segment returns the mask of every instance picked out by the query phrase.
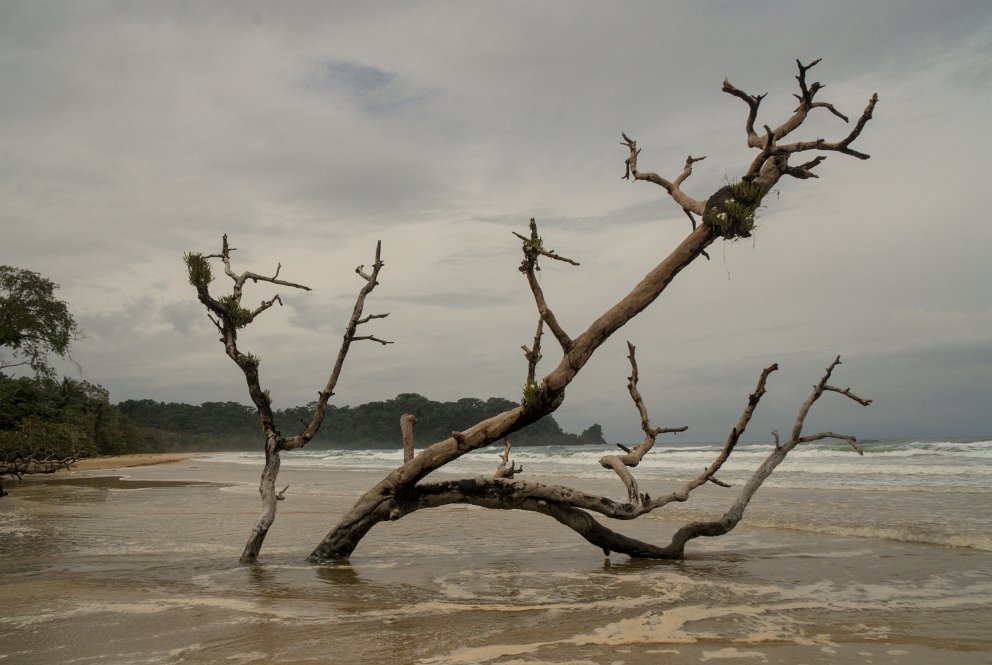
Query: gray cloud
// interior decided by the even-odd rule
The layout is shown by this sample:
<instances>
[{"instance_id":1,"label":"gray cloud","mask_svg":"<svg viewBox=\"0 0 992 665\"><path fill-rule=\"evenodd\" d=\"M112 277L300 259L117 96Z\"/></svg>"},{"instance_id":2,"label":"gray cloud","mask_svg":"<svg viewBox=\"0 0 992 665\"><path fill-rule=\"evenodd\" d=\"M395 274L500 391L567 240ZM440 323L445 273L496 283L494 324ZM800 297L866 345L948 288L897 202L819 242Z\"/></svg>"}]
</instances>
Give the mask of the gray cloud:
<instances>
[{"instance_id":1,"label":"gray cloud","mask_svg":"<svg viewBox=\"0 0 992 665\"><path fill-rule=\"evenodd\" d=\"M545 265L541 282L564 326L575 335L630 288L688 229L688 219L654 186L623 181L622 129L639 140L642 167L674 178L688 153L707 156L684 186L700 198L740 172L751 158L743 137L745 106L719 90L724 77L750 92L767 93L760 122L772 122L792 111L795 59L824 58L813 73L828 85L821 94L855 116L875 90L882 100L859 145L873 156L867 163L833 154L820 168L820 180L785 182L768 202L753 242L713 247L711 260L688 268L658 302L605 347L571 389L560 419L575 430L601 421L611 438L637 438L637 428L625 390L624 338L636 342L660 420L689 424L694 438L722 438L761 368L776 359L784 366L755 425L755 437L776 428L835 353L845 354L844 377L879 400L870 410L831 404L828 414L876 436L989 434L987 355L992 339L986 257L992 234L983 211L992 43L992 11L985 2L956 2L953 11L930 2L706 4L565 2L480 4L269 3L261 1L229 4L7 2L0 9L0 222L3 232L0 261L40 271L55 280L89 334L75 350L89 377L122 398L244 400L243 387L187 285L180 256L185 250L216 252L223 232L238 246L235 268L269 272L282 261L284 277L314 286L312 294L281 292L287 307L272 309L243 339L263 360L263 373L280 403L308 402L320 384L359 285L352 272L381 238L387 266L368 308L391 313L374 328L395 346L360 345L348 366L338 396L349 404L413 391L439 398L517 396L525 372L519 349L533 334L535 307L519 272L517 241L509 234L537 216L545 243L583 266ZM810 122L808 136L840 137L850 128L826 113ZM253 302L276 292L257 285L245 297Z\"/></svg>"}]
</instances>

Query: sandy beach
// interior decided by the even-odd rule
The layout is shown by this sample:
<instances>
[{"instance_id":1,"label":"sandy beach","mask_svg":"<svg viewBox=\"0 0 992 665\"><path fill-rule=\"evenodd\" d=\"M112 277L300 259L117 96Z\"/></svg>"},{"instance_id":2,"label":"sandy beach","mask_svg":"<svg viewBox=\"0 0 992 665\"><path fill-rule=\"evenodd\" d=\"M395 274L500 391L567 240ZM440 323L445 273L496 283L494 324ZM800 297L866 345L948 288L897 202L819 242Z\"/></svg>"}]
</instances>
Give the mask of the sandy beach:
<instances>
[{"instance_id":1,"label":"sandy beach","mask_svg":"<svg viewBox=\"0 0 992 665\"><path fill-rule=\"evenodd\" d=\"M257 510L257 467L220 460L221 456L176 454L94 460L100 467L10 484L11 495L0 501L0 580L5 592L0 614L0 663L51 665L75 663L310 663L462 665L707 663L989 663L992 649L992 553L972 549L744 526L724 538L700 541L680 562L637 561L616 555L608 557L542 516L455 506L429 511L374 528L347 564L311 566L303 558L361 491L382 475L375 471L286 468L281 476L291 487L257 565L243 566L236 561ZM670 519L649 517L626 530L659 541L678 524ZM790 507L803 496L790 490L773 490L766 495L766 505ZM843 503L845 494L816 496L823 505Z\"/></svg>"},{"instance_id":2,"label":"sandy beach","mask_svg":"<svg viewBox=\"0 0 992 665\"><path fill-rule=\"evenodd\" d=\"M63 475L83 471L109 471L144 466L173 463L186 461L196 456L198 453L175 452L177 453L161 453L135 454L85 458L74 463L70 469L56 472Z\"/></svg>"}]
</instances>

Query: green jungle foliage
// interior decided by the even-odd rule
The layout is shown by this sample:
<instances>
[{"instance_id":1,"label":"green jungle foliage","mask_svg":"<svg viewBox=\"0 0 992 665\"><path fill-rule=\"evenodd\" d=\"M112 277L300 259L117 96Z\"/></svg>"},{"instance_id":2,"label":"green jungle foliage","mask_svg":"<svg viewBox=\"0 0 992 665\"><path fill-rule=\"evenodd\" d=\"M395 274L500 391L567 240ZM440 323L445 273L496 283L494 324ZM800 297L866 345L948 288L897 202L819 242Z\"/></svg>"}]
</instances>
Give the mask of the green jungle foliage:
<instances>
[{"instance_id":1,"label":"green jungle foliage","mask_svg":"<svg viewBox=\"0 0 992 665\"><path fill-rule=\"evenodd\" d=\"M77 336L76 324L65 303L54 296L59 286L36 272L0 264L0 370L23 365L31 368L36 374L50 377L55 376L46 359L50 352L64 357L68 355L70 345Z\"/></svg>"},{"instance_id":2,"label":"green jungle foliage","mask_svg":"<svg viewBox=\"0 0 992 665\"><path fill-rule=\"evenodd\" d=\"M161 450L167 445L165 438L159 434L136 427L109 401L107 391L98 385L66 378L59 381L46 376L13 378L0 373L0 469L13 467L16 460L53 458L62 459L76 456L111 455Z\"/></svg>"},{"instance_id":3,"label":"green jungle foliage","mask_svg":"<svg viewBox=\"0 0 992 665\"><path fill-rule=\"evenodd\" d=\"M476 399L463 398L454 402L435 402L415 393L405 393L386 401L372 402L358 406L329 406L322 429L311 443L310 448L346 447L351 448L397 448L401 446L399 420L403 413L414 413L418 419L415 436L419 448L441 440L486 418L515 407L515 403L503 398ZM256 409L233 402L208 402L197 406L148 400L127 400L116 405L135 425L160 432L164 440L179 437L185 450L258 450L261 435ZM605 444L600 425L593 425L579 435L564 432L550 415L510 437L515 446L538 445ZM276 411L276 421L286 435L295 434L312 415L315 403Z\"/></svg>"}]
</instances>

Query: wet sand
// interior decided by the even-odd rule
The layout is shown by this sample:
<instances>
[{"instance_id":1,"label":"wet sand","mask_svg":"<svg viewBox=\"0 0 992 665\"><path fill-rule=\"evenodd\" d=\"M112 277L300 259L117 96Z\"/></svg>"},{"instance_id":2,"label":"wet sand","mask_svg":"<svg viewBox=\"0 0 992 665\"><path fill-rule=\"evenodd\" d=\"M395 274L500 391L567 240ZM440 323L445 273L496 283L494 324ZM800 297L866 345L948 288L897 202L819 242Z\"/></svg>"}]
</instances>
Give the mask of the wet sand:
<instances>
[{"instance_id":1,"label":"wet sand","mask_svg":"<svg viewBox=\"0 0 992 665\"><path fill-rule=\"evenodd\" d=\"M86 458L75 462L69 470L63 469L56 472L59 476L81 471L105 471L143 466L182 462L196 457L199 453L178 452L176 453L163 453L135 454Z\"/></svg>"},{"instance_id":2,"label":"wet sand","mask_svg":"<svg viewBox=\"0 0 992 665\"><path fill-rule=\"evenodd\" d=\"M0 663L355 663L492 664L805 663L992 663L992 553L970 549L742 526L724 538L697 541L682 562L635 561L618 555L607 557L558 524L538 515L454 506L425 512L374 528L348 564L312 566L302 560L359 493L380 477L379 473L284 470L281 479L291 486L258 564L242 567L236 561L257 510L257 468L192 460L132 468L121 474L82 470L67 476L10 485L11 495L0 501ZM652 516L620 527L629 534L661 541L678 523ZM762 497L770 502L800 501L801 493L782 491Z\"/></svg>"}]
</instances>

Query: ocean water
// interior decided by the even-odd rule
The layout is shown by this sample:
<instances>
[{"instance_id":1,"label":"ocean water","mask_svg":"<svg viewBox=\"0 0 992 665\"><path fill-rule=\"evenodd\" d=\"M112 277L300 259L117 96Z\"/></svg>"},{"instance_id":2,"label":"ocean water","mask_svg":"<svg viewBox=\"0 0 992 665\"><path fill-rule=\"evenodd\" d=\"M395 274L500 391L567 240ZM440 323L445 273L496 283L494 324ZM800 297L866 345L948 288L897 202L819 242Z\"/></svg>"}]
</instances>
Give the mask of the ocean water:
<instances>
[{"instance_id":1,"label":"ocean water","mask_svg":"<svg viewBox=\"0 0 992 665\"><path fill-rule=\"evenodd\" d=\"M860 456L844 442L802 446L794 450L764 484L761 494L788 489L786 503L755 501L747 516L750 525L968 547L992 552L992 440L945 441L862 441ZM603 455L621 451L597 445L520 447L511 450L511 459L524 468L521 479L587 488L621 499L625 496L619 480L597 463ZM721 450L718 443L666 443L657 445L633 471L642 491L661 494L702 472ZM402 450L307 450L285 455L282 469L330 469L386 472L402 464ZM718 479L740 486L772 451L769 443L741 443L718 475ZM730 504L734 491L707 485L693 502L664 509L691 518L708 519ZM492 475L502 450L488 449L472 452L445 468L445 476ZM227 453L210 456L214 461L261 467L262 453ZM870 510L878 517L866 521L864 510ZM861 497L861 509L853 497Z\"/></svg>"},{"instance_id":2,"label":"ocean water","mask_svg":"<svg viewBox=\"0 0 992 665\"><path fill-rule=\"evenodd\" d=\"M727 536L690 542L683 562L636 561L620 555L607 556L543 515L453 505L374 527L347 564L311 566L303 559L358 495L399 462L398 452L312 451L286 456L280 480L291 486L257 565L241 566L236 560L258 511L257 479L261 455L205 455L183 463L9 483L10 496L0 500L0 665L274 663L563 665L685 663L899 663L992 663L992 528L992 492L987 481L990 442L904 442L867 443L864 458L838 446L797 452L757 494L742 524ZM524 465L523 477L536 482L559 482L623 498L624 486L596 463L604 449L516 448L511 456ZM705 485L688 502L612 527L641 539L662 543L683 521L722 514L737 490ZM716 447L684 444L658 449L635 472L643 489L663 492L704 468ZM736 486L767 448L747 444L722 477ZM498 454L490 449L461 460L457 474L492 474Z\"/></svg>"},{"instance_id":3,"label":"ocean water","mask_svg":"<svg viewBox=\"0 0 992 665\"><path fill-rule=\"evenodd\" d=\"M867 489L905 491L992 493L992 440L932 441L899 440L859 442L865 454L860 456L844 442L805 444L795 449L767 483L769 487L806 488L814 485L823 489ZM511 456L529 472L541 475L574 478L598 478L604 474L597 461L605 454L622 453L619 449L592 445L573 446L534 446L512 448ZM639 479L670 481L684 480L706 467L718 453L722 443L675 443L658 443L636 469ZM283 454L283 468L316 467L388 471L402 464L402 450L337 450L306 450ZM771 452L770 443L739 443L720 475L730 482L742 482ZM499 447L473 451L445 468L460 474L488 475L492 472L503 450ZM262 452L212 454L204 459L258 465L263 458Z\"/></svg>"}]
</instances>

